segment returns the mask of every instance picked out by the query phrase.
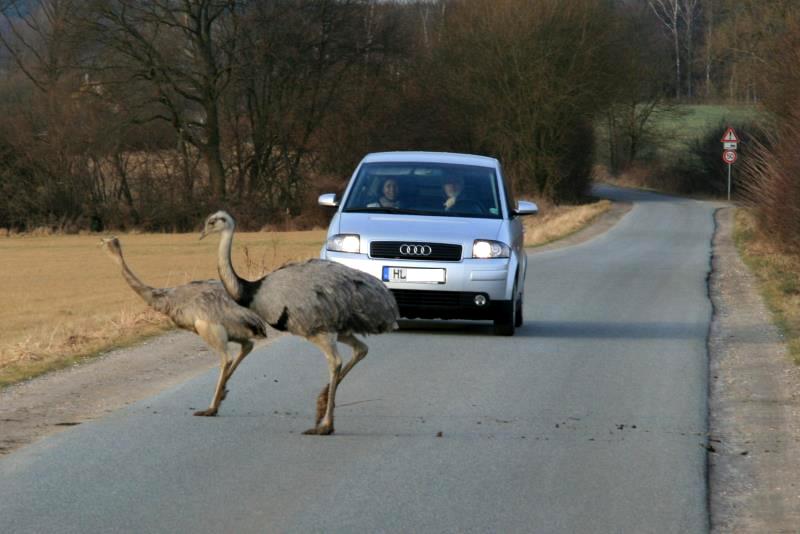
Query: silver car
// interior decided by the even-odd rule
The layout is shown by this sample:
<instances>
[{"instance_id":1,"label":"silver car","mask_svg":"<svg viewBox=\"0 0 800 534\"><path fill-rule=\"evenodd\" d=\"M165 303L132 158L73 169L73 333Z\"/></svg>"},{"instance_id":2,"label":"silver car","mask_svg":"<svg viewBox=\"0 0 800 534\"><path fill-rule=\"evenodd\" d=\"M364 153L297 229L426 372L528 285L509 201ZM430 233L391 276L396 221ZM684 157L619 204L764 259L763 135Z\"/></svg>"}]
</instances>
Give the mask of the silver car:
<instances>
[{"instance_id":1,"label":"silver car","mask_svg":"<svg viewBox=\"0 0 800 534\"><path fill-rule=\"evenodd\" d=\"M368 273L384 281L396 297L402 317L410 318L429 318L494 320L495 334L510 335L523 323L522 306L527 259L523 246L523 226L518 216L537 213L538 207L532 202L514 201L498 160L476 155L423 152L390 152L369 154L358 165L340 202L334 194L320 195L319 204L338 208L329 226L327 241L321 253L322 258L338 262Z\"/></svg>"}]
</instances>

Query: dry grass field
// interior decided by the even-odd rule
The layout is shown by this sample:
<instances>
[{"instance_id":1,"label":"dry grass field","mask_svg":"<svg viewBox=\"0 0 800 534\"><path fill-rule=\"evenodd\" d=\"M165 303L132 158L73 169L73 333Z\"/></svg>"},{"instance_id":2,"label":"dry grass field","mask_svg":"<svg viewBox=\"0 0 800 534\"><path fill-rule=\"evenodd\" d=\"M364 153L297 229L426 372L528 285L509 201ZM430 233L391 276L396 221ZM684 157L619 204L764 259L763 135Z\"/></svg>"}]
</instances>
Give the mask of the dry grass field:
<instances>
[{"instance_id":1,"label":"dry grass field","mask_svg":"<svg viewBox=\"0 0 800 534\"><path fill-rule=\"evenodd\" d=\"M0 286L5 304L0 310L0 387L26 379L50 370L64 367L108 349L133 343L171 328L171 323L159 314L152 312L126 284L118 268L99 247L100 235L8 236L0 238ZM156 287L175 286L192 280L216 278L217 235L200 242L197 234L119 234L125 257L130 267L144 283ZM237 233L234 244L233 259L238 272L246 278L256 278L288 261L317 257L325 237L325 230L318 231ZM607 200L597 203L578 206L544 207L539 215L525 218L527 246L543 244L573 233L589 223L612 205Z\"/></svg>"},{"instance_id":2,"label":"dry grass field","mask_svg":"<svg viewBox=\"0 0 800 534\"><path fill-rule=\"evenodd\" d=\"M125 282L118 268L99 247L100 236L95 235L33 237L12 236L0 239L0 276L4 305L0 310L0 386L33 376L47 370L65 366L99 351L127 344L170 328L170 323L158 314L151 312ZM193 280L216 277L217 235L200 242L197 234L131 234L119 236L128 264L144 283L157 287L174 286ZM288 261L318 256L326 233L322 230L306 232L258 233L237 233L234 245L234 263L242 276L254 278Z\"/></svg>"}]
</instances>

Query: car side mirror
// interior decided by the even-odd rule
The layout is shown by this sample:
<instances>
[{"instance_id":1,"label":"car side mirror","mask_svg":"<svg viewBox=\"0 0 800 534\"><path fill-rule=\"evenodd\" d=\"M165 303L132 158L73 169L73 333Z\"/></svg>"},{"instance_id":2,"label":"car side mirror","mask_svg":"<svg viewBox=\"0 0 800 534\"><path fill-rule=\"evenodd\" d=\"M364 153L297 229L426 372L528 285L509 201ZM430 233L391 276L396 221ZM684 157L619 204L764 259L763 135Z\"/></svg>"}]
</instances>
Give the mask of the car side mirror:
<instances>
[{"instance_id":1,"label":"car side mirror","mask_svg":"<svg viewBox=\"0 0 800 534\"><path fill-rule=\"evenodd\" d=\"M518 206L513 212L514 215L518 215L522 216L527 215L533 215L538 213L538 206L534 202L524 201L518 201Z\"/></svg>"},{"instance_id":2,"label":"car side mirror","mask_svg":"<svg viewBox=\"0 0 800 534\"><path fill-rule=\"evenodd\" d=\"M339 202L336 198L336 193L327 193L319 196L318 201L319 206L333 207L338 207Z\"/></svg>"}]
</instances>

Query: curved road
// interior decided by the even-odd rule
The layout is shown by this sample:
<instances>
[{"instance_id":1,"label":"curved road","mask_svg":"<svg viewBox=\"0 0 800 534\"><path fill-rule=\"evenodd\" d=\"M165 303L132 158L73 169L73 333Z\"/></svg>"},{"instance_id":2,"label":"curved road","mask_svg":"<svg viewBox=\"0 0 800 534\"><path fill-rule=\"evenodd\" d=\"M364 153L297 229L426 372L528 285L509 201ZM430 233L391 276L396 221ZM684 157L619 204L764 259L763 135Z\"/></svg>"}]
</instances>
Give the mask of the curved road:
<instances>
[{"instance_id":1,"label":"curved road","mask_svg":"<svg viewBox=\"0 0 800 534\"><path fill-rule=\"evenodd\" d=\"M0 532L566 532L704 532L708 529L706 466L707 333L712 311L706 288L713 225L712 204L610 188L598 188L604 197L635 202L634 208L609 232L578 246L531 255L525 297L526 323L513 338L494 337L488 324L412 322L396 333L368 339L372 352L340 388L335 436L324 438L299 435L312 423L315 396L327 377L324 359L313 345L296 338L285 338L248 357L233 380L219 418L196 418L190 413L209 402L216 370L95 422L79 425L0 459Z\"/></svg>"}]
</instances>

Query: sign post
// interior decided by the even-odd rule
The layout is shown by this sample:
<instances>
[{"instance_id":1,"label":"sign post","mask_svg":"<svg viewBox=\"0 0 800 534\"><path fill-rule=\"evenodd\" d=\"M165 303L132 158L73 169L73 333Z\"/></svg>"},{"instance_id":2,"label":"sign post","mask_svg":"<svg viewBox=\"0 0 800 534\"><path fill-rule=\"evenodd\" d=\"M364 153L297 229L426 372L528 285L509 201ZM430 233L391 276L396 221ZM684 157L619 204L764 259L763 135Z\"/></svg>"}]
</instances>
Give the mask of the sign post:
<instances>
[{"instance_id":1,"label":"sign post","mask_svg":"<svg viewBox=\"0 0 800 534\"><path fill-rule=\"evenodd\" d=\"M737 151L739 139L732 127L728 127L721 140L723 147L722 159L727 165L728 176L727 185L727 200L731 201L731 167L737 160Z\"/></svg>"}]
</instances>

